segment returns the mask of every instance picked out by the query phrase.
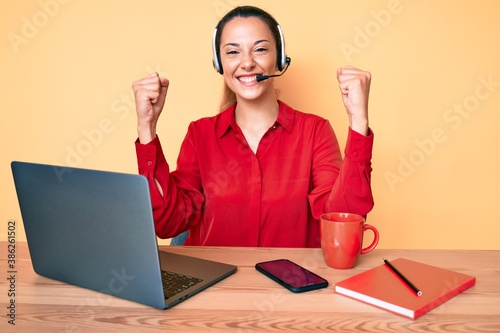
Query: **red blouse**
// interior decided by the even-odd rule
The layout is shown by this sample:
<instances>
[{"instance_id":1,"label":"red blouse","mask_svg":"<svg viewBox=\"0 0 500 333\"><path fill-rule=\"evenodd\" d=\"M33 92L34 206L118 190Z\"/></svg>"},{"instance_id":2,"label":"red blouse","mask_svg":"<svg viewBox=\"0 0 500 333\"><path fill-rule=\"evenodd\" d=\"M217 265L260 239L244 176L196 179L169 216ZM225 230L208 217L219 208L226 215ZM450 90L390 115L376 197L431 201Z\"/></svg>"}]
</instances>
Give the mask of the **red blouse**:
<instances>
[{"instance_id":1,"label":"red blouse","mask_svg":"<svg viewBox=\"0 0 500 333\"><path fill-rule=\"evenodd\" d=\"M318 116L297 111L280 101L279 113L276 122L261 139L256 154L252 152L234 118L235 105L215 116L201 119L191 123L180 150L176 170L171 172L165 157L158 137L148 144L144 145L135 142L139 171L149 182L157 235L162 238L172 237L188 229L190 233L185 245L289 247L320 247L319 216L325 212L353 212L364 216L374 207L370 183L373 140L372 132L366 137L350 129L348 135L343 162L337 139L329 122ZM158 189L157 183L162 187L163 196Z\"/></svg>"}]
</instances>

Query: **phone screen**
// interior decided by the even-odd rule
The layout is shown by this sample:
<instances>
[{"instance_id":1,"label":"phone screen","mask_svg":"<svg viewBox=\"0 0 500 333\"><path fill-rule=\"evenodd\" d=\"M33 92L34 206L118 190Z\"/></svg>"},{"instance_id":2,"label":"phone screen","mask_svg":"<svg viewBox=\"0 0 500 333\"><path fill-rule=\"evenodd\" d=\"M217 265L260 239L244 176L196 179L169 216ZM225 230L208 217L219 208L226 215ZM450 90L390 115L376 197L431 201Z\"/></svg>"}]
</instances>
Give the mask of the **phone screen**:
<instances>
[{"instance_id":1,"label":"phone screen","mask_svg":"<svg viewBox=\"0 0 500 333\"><path fill-rule=\"evenodd\" d=\"M325 279L289 260L285 259L276 260L258 263L256 269L294 292L305 291L327 287L328 283Z\"/></svg>"}]
</instances>

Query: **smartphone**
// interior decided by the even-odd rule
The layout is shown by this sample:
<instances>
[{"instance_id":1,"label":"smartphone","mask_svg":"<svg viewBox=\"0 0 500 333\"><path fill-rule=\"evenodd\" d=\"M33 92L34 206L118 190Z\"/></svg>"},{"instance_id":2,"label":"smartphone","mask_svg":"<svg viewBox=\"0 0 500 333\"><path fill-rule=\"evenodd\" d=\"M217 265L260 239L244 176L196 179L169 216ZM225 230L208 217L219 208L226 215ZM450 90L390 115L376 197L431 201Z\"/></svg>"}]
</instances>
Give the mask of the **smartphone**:
<instances>
[{"instance_id":1,"label":"smartphone","mask_svg":"<svg viewBox=\"0 0 500 333\"><path fill-rule=\"evenodd\" d=\"M295 263L287 259L278 259L275 260L257 263L255 266L256 270L260 272L291 291L297 293L328 287L328 281L314 273Z\"/></svg>"}]
</instances>

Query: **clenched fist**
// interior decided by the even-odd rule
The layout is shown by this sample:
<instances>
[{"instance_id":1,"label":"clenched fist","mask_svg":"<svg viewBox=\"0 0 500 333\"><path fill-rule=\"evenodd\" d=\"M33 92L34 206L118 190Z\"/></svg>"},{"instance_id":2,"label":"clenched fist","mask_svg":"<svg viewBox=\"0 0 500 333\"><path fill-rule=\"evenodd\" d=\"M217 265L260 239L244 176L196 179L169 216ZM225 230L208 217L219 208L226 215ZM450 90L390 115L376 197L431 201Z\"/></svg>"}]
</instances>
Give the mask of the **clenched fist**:
<instances>
[{"instance_id":1,"label":"clenched fist","mask_svg":"<svg viewBox=\"0 0 500 333\"><path fill-rule=\"evenodd\" d=\"M156 125L163 108L165 101L169 84L168 80L159 76L158 73L153 73L135 82L131 85L134 92L138 125L139 143L146 144L153 140L156 136Z\"/></svg>"},{"instance_id":2,"label":"clenched fist","mask_svg":"<svg viewBox=\"0 0 500 333\"><path fill-rule=\"evenodd\" d=\"M337 78L339 83L339 87L342 94L342 99L349 117L350 127L359 133L364 135L368 135L368 102L371 79L371 75L370 73L351 66L337 69Z\"/></svg>"}]
</instances>

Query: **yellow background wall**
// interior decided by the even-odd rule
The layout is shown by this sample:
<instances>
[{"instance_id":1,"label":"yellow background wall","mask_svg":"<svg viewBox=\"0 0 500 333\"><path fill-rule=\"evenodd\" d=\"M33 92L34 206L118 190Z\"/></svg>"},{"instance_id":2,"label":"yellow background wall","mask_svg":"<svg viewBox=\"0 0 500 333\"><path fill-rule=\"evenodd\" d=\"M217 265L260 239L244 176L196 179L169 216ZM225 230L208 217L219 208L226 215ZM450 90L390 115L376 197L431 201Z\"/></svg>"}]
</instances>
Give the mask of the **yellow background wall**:
<instances>
[{"instance_id":1,"label":"yellow background wall","mask_svg":"<svg viewBox=\"0 0 500 333\"><path fill-rule=\"evenodd\" d=\"M347 118L340 98L335 75L337 66L353 65L371 71L373 75L370 108L371 126L376 134L373 163L373 190L377 204L367 220L381 231L380 248L500 249L499 171L500 167L500 45L498 41L500 4L496 1L440 0L313 1L293 0L267 1L247 1L273 13L284 30L288 55L293 59L291 68L277 83L283 100L298 109L330 118L343 147L347 131ZM1 58L0 97L0 176L1 184L0 237L5 240L8 219L21 220L10 169L12 159L132 173L137 173L135 155L136 123L131 82L156 70L171 81L166 107L159 128L168 160L174 167L180 144L190 121L216 113L223 79L212 69L211 38L214 26L227 10L244 2L239 0L85 0L25 0L2 3L0 13ZM18 240L25 240L23 230L18 226Z\"/></svg>"}]
</instances>

